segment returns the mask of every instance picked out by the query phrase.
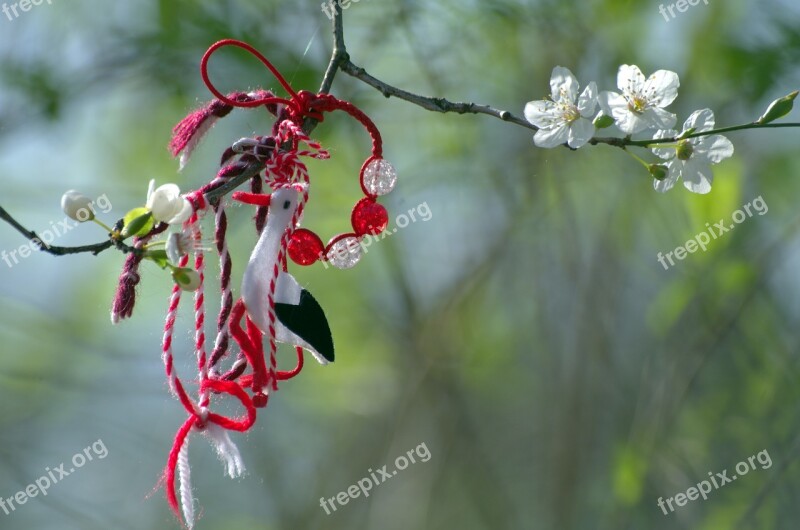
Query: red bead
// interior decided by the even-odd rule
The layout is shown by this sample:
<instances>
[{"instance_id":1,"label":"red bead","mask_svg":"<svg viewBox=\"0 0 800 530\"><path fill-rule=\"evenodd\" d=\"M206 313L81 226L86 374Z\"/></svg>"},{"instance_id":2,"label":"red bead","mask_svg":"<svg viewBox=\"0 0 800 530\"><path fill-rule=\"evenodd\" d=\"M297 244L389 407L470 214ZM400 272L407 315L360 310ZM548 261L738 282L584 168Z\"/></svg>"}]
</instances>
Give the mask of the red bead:
<instances>
[{"instance_id":1,"label":"red bead","mask_svg":"<svg viewBox=\"0 0 800 530\"><path fill-rule=\"evenodd\" d=\"M252 400L253 406L257 408L263 408L267 406L268 402L269 396L261 392L254 394Z\"/></svg>"},{"instance_id":2,"label":"red bead","mask_svg":"<svg viewBox=\"0 0 800 530\"><path fill-rule=\"evenodd\" d=\"M324 245L320 238L313 232L309 230L300 228L294 231L288 245L288 255L295 263L305 266L310 265L317 261L324 252Z\"/></svg>"},{"instance_id":3,"label":"red bead","mask_svg":"<svg viewBox=\"0 0 800 530\"><path fill-rule=\"evenodd\" d=\"M368 197L359 201L352 210L351 219L352 226L355 232L359 237L367 234L376 235L384 231L388 224L388 213L385 207Z\"/></svg>"}]
</instances>

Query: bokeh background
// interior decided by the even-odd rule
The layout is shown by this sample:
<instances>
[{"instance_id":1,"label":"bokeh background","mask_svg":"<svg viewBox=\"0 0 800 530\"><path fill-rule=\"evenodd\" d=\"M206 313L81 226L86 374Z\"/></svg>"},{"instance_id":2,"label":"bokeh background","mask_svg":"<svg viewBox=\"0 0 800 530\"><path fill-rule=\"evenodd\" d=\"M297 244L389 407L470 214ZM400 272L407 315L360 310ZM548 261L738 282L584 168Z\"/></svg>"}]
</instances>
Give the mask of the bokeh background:
<instances>
[{"instance_id":1,"label":"bokeh background","mask_svg":"<svg viewBox=\"0 0 800 530\"><path fill-rule=\"evenodd\" d=\"M326 308L337 346L337 363L323 368L310 362L301 377L284 384L249 435L234 435L248 466L247 477L230 481L204 438L195 435L191 447L195 495L203 509L198 529L743 529L790 529L800 517L799 298L800 243L798 129L730 133L737 154L716 168L712 193L702 197L680 187L659 195L641 166L619 149L589 146L577 151L534 149L530 131L487 117L436 114L390 99L340 72L332 92L366 109L384 133L386 156L399 168L400 185L385 202L394 216L426 204L432 215L375 244L355 270L294 267L293 272ZM246 40L265 52L298 89L317 90L331 50L330 23L316 1L175 0L116 2L55 0L10 20L0 15L0 204L35 231L63 219L59 198L69 188L109 199L114 209L102 218L109 224L143 202L149 178L194 189L213 177L219 152L237 138L270 130L264 112L236 111L213 130L182 174L165 149L172 125L209 96L197 73L204 48L225 36ZM107 313L123 257L111 250L96 257L31 255L12 268L0 261L0 495L6 499L98 439L108 448L108 458L95 460L7 516L0 511L0 529L178 529L156 486L184 409L168 395L160 355L160 337L171 279L153 264L145 264L135 318L113 327ZM695 108L711 107L721 126L754 120L771 100L799 87L800 11L795 0L709 0L666 22L655 0L532 1L362 0L345 10L346 41L354 62L391 84L423 94L491 104L521 114L525 102L546 96L551 68L560 64L605 89L614 89L617 66L624 63L675 70L681 78L680 97L671 108L682 122ZM349 209L359 195L357 171L369 150L360 128L334 115L313 131L334 157L312 166L313 189L305 224L327 237L347 228ZM670 251L760 195L770 208L665 272L656 253ZM764 450L774 462L666 516L655 503ZM432 455L330 515L318 503L424 442ZM214 77L224 90L279 86L257 62L238 52L225 52L214 61ZM249 207L231 206L231 246L238 276L256 239ZM184 307L177 358L183 378L191 380L190 315ZM94 243L104 237L98 226L82 225L55 242L64 245ZM10 251L25 243L19 234L1 224L0 249Z\"/></svg>"}]
</instances>

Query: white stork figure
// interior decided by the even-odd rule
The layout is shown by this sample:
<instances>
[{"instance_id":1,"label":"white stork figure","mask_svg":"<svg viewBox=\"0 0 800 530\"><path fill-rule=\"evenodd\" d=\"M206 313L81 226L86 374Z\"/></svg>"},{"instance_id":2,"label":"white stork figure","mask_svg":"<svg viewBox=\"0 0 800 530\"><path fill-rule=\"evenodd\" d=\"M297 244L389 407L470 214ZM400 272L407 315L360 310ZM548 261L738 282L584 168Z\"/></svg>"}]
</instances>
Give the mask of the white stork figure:
<instances>
[{"instance_id":1,"label":"white stork figure","mask_svg":"<svg viewBox=\"0 0 800 530\"><path fill-rule=\"evenodd\" d=\"M269 333L269 291L275 268L281 266L278 262L283 236L290 225L298 205L298 191L291 188L281 188L271 193L266 224L252 253L244 274L242 285L242 297L249 318L265 334ZM309 292L301 288L293 276L286 272L280 271L274 293L276 321L276 341L301 347L311 353L319 363L324 365L334 361L334 347L330 329L322 308Z\"/></svg>"}]
</instances>

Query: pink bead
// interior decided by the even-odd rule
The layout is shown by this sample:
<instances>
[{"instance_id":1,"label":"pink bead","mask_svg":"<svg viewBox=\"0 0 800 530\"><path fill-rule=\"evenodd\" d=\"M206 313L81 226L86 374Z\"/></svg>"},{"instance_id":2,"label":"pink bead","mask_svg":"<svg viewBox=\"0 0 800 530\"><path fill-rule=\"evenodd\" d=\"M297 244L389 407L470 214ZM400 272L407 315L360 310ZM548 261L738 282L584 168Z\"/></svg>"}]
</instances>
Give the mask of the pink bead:
<instances>
[{"instance_id":1,"label":"pink bead","mask_svg":"<svg viewBox=\"0 0 800 530\"><path fill-rule=\"evenodd\" d=\"M313 232L309 230L300 228L294 231L288 245L288 255L295 263L305 266L310 265L317 261L324 252L324 245L320 238Z\"/></svg>"},{"instance_id":2,"label":"pink bead","mask_svg":"<svg viewBox=\"0 0 800 530\"><path fill-rule=\"evenodd\" d=\"M388 224L388 213L385 207L370 198L364 198L357 203L353 209L351 216L351 220L352 226L355 232L359 237L367 234L376 235L384 231Z\"/></svg>"}]
</instances>

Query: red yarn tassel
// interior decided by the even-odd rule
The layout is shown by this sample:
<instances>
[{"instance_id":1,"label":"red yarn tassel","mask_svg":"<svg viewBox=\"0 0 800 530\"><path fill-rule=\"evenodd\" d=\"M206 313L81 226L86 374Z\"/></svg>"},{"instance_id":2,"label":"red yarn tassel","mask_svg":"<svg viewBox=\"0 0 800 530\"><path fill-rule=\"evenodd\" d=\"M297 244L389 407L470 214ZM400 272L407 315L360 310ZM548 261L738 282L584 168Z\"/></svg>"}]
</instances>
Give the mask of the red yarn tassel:
<instances>
[{"instance_id":1,"label":"red yarn tassel","mask_svg":"<svg viewBox=\"0 0 800 530\"><path fill-rule=\"evenodd\" d=\"M217 99L192 112L177 124L173 129L173 135L168 148L173 157L180 155L180 169L184 167L192 153L204 135L208 132L218 119L226 116L233 110L235 106ZM259 90L251 94L236 92L226 95L226 101L237 102L255 101L270 98L274 96L270 91ZM277 106L273 104L267 104L267 109L274 114L277 110Z\"/></svg>"},{"instance_id":2,"label":"red yarn tassel","mask_svg":"<svg viewBox=\"0 0 800 530\"><path fill-rule=\"evenodd\" d=\"M136 287L140 280L138 269L143 258L130 253L127 257L120 275L118 287L115 296L112 307L111 320L115 324L121 320L131 316L135 305L136 295Z\"/></svg>"}]
</instances>

